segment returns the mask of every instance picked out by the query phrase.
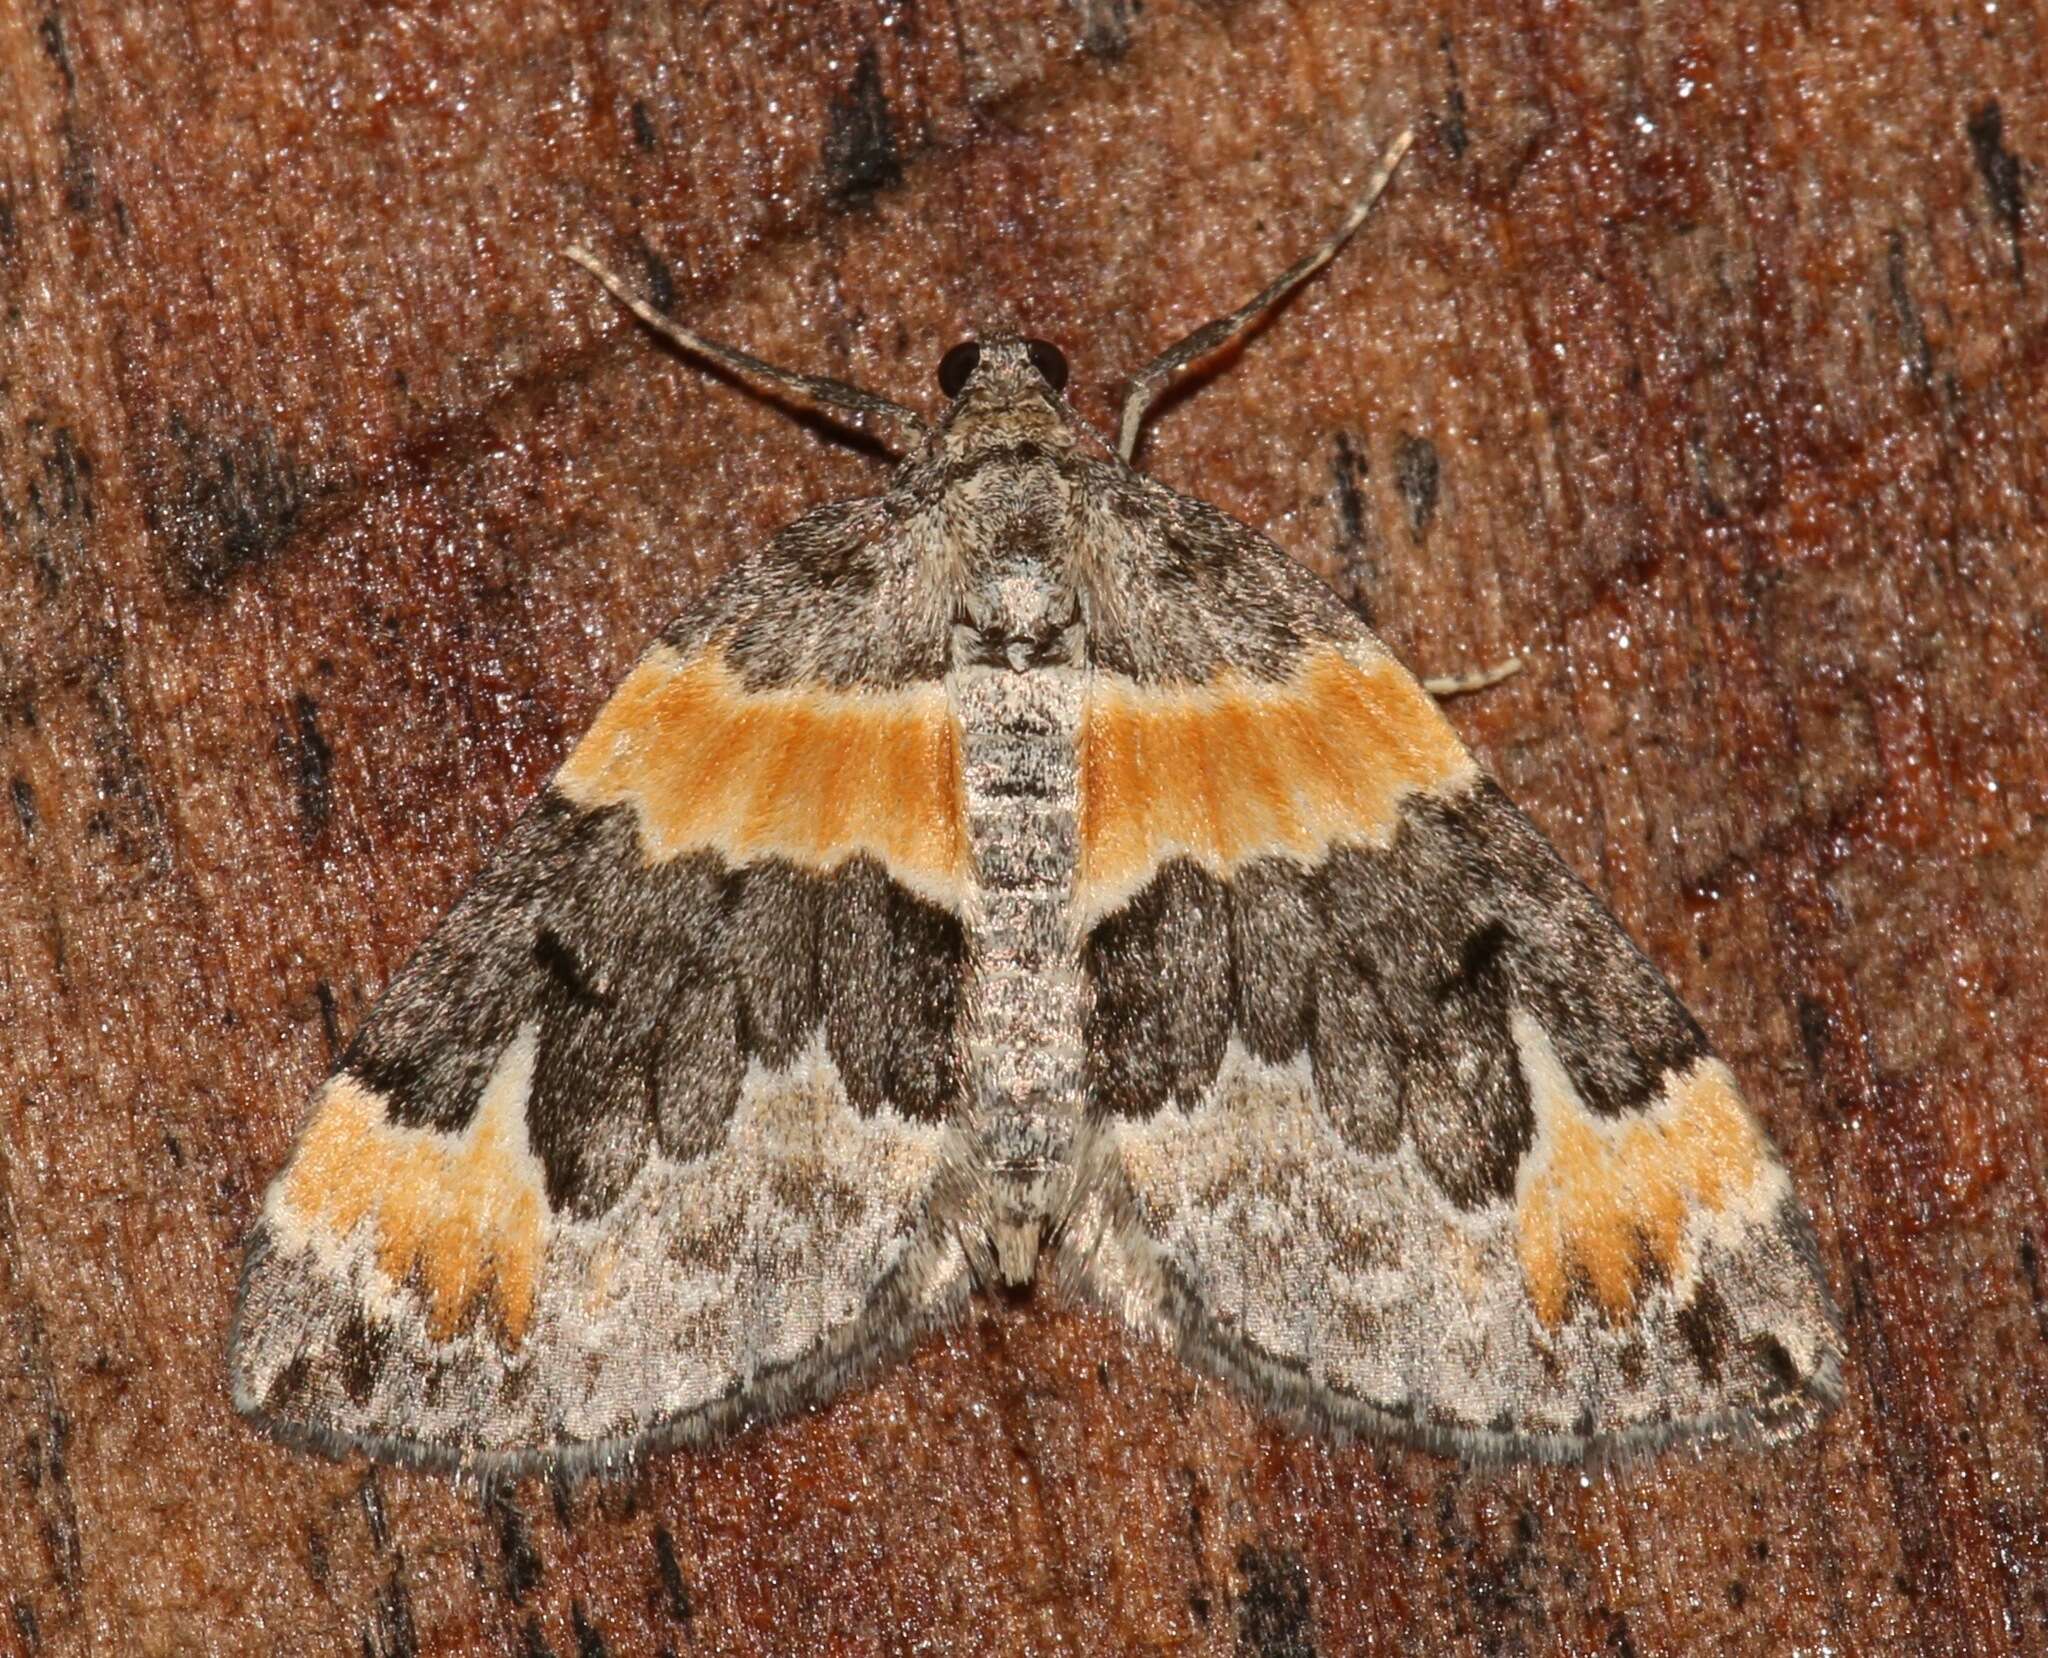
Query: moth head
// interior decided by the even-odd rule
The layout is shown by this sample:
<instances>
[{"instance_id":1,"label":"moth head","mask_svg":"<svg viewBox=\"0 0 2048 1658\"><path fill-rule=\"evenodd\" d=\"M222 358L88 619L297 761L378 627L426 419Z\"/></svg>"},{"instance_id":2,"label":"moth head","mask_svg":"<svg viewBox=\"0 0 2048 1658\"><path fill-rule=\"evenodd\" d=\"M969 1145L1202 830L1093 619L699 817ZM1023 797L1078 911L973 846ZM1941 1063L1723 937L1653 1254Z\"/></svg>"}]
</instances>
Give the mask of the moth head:
<instances>
[{"instance_id":1,"label":"moth head","mask_svg":"<svg viewBox=\"0 0 2048 1658\"><path fill-rule=\"evenodd\" d=\"M1073 423L1062 396L1069 372L1061 350L1044 340L1000 336L962 341L947 352L938 366L939 385L951 402L942 421L950 451L974 450L986 445L1038 441L1065 449L1075 440Z\"/></svg>"},{"instance_id":2,"label":"moth head","mask_svg":"<svg viewBox=\"0 0 2048 1658\"><path fill-rule=\"evenodd\" d=\"M1067 384L1068 366L1060 348L1044 340L997 336L986 340L968 339L953 346L941 360L936 371L940 386L948 399L956 402L971 391L996 393L1005 400L1020 393L1058 396Z\"/></svg>"}]
</instances>

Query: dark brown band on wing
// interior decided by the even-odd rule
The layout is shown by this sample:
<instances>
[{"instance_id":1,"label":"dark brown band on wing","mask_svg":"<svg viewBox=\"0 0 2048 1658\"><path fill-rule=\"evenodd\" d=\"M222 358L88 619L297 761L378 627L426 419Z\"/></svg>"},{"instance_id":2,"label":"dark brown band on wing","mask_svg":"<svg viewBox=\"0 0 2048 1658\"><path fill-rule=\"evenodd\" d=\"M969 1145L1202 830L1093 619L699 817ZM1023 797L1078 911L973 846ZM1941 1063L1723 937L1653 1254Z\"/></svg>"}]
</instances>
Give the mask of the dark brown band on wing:
<instances>
[{"instance_id":1,"label":"dark brown band on wing","mask_svg":"<svg viewBox=\"0 0 2048 1658\"><path fill-rule=\"evenodd\" d=\"M781 1070L820 1041L858 1112L890 1108L922 1121L943 1120L956 1104L961 1083L960 995L967 945L959 918L897 884L872 857L856 856L827 874L771 859L735 869L709 851L650 865L640 856L637 823L624 807L588 812L550 792L520 822L499 856L399 975L345 1052L340 1070L378 1100L395 1128L465 1133L504 1054L524 1030L535 1036L523 1116L551 1212L591 1217L613 1204L654 1149L679 1162L708 1153L722 1138L750 1063Z\"/></svg>"},{"instance_id":2,"label":"dark brown band on wing","mask_svg":"<svg viewBox=\"0 0 2048 1658\"><path fill-rule=\"evenodd\" d=\"M1172 1103L1192 1110L1213 1083L1232 1036L1262 1063L1285 1065L1306 1055L1331 1121L1359 1149L1387 1154L1405 1135L1451 1200L1464 1207L1509 1200L1539 1124L1512 1021L1519 1009L1543 1026L1587 1111L1598 1119L1640 1113L1707 1054L1697 1026L1604 910L1497 788L1485 780L1454 796L1412 793L1396 806L1396 827L1382 846L1338 846L1311 867L1285 857L1248 860L1222 880L1191 858L1173 858L1131 901L1087 933L1083 961L1094 992L1086 1035L1092 1110L1143 1119Z\"/></svg>"}]
</instances>

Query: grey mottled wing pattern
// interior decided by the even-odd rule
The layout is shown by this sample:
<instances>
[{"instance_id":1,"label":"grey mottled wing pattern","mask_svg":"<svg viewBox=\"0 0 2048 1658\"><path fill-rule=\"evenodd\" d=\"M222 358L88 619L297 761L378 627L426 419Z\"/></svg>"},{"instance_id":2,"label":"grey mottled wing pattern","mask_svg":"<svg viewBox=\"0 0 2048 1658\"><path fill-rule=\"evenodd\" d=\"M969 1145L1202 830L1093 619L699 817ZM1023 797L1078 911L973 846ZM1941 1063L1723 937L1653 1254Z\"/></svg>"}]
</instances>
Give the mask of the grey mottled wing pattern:
<instances>
[{"instance_id":1,"label":"grey mottled wing pattern","mask_svg":"<svg viewBox=\"0 0 2048 1658\"><path fill-rule=\"evenodd\" d=\"M1468 755L1425 692L1328 592L1261 539L1198 503L1105 468L1085 567L1094 665L1080 733L1081 848L1073 908L1086 986L1087 1126L1076 1151L1078 1198L1062 1234L1061 1267L1088 1294L1281 1411L1330 1427L1380 1430L1466 1454L1574 1456L1696 1432L1777 1436L1821 1411L1839 1391L1839 1339L1804 1217L1778 1158L1691 1018L1613 920Z\"/></svg>"},{"instance_id":2,"label":"grey mottled wing pattern","mask_svg":"<svg viewBox=\"0 0 2048 1658\"><path fill-rule=\"evenodd\" d=\"M597 1467L827 1396L956 1307L974 1277L1027 1281L1049 1239L1063 1278L1286 1414L1466 1452L1570 1456L1692 1432L1778 1435L1814 1417L1840 1388L1836 1323L1785 1170L1692 1021L1607 915L1473 762L1429 697L1327 590L1246 529L1089 451L1033 344L1004 339L948 356L949 410L881 497L814 512L735 572L644 656L468 895L388 989L329 1079L251 1238L233 1344L236 1402L296 1440L484 1471Z\"/></svg>"},{"instance_id":3,"label":"grey mottled wing pattern","mask_svg":"<svg viewBox=\"0 0 2048 1658\"><path fill-rule=\"evenodd\" d=\"M967 1268L952 1230L935 1220L959 1161L966 867L957 730L943 690L943 631L917 624L919 575L889 515L869 501L813 513L731 577L648 652L455 910L390 985L325 1086L251 1241L232 1343L236 1402L293 1440L481 1471L604 1466L655 1443L705 1434L821 1397L904 1345L965 1295Z\"/></svg>"}]
</instances>

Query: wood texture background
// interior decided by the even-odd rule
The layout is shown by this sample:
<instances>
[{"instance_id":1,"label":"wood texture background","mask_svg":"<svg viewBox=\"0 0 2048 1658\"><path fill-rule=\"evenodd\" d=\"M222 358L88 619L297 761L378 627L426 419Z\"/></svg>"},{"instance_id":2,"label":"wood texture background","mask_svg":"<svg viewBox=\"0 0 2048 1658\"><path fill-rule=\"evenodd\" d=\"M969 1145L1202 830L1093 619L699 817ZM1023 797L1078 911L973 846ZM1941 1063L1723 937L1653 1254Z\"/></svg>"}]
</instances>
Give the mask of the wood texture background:
<instances>
[{"instance_id":1,"label":"wood texture background","mask_svg":"<svg viewBox=\"0 0 2048 1658\"><path fill-rule=\"evenodd\" d=\"M245 7L8 0L0 8L0 1567L0 1653L712 1653L1995 1652L2048 1650L2048 842L2048 390L2044 15L2039 5L1131 0ZM1326 276L1154 420L1144 464L1259 527L1342 586L1425 672L1524 654L1526 675L1453 711L1470 740L1678 984L1758 1100L1812 1207L1852 1348L1845 1409L1777 1455L1674 1454L1611 1471L1466 1471L1425 1455L1296 1439L1096 1317L1034 1299L978 1298L966 1326L828 1411L602 1488L523 1487L490 1505L444 1481L287 1454L232 1416L221 1357L242 1232L338 1042L453 897L650 634L719 568L807 505L880 485L878 460L662 351L555 254L582 238L710 333L920 400L942 349L972 329L1020 323L1067 345L1083 408L1106 421L1117 377L1311 243L1399 123L1422 136L1374 224Z\"/></svg>"}]
</instances>

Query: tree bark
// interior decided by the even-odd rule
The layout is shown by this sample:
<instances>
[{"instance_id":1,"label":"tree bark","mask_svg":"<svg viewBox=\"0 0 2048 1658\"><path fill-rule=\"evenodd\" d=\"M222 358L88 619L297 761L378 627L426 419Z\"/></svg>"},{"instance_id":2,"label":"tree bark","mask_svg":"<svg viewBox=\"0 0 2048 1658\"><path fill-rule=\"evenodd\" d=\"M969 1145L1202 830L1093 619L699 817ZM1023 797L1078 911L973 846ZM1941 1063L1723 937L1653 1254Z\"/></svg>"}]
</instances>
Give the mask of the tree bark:
<instances>
[{"instance_id":1,"label":"tree bark","mask_svg":"<svg viewBox=\"0 0 2048 1658\"><path fill-rule=\"evenodd\" d=\"M1416 5L1413 0L961 0L953 5L164 6L14 3L0 18L0 1527L0 1652L1688 1652L1997 1652L2048 1649L2048 1124L2047 260L2038 201L2048 79L2038 5ZM1420 138L1375 220L1327 272L1154 416L1141 464L1263 530L1342 589L1421 672L1523 656L1523 676L1452 710L1469 741L1672 978L1740 1075L1794 1168L1848 1323L1848 1402L1820 1431L1772 1453L1678 1451L1602 1471L1468 1468L1412 1451L1299 1437L1088 1311L980 1296L963 1326L827 1410L603 1484L504 1492L283 1451L232 1413L222 1355L243 1233L336 1046L461 888L642 645L716 573L806 506L880 487L877 453L661 350L557 255L580 240L706 332L927 405L938 355L969 333L1016 325L1065 345L1083 409L1107 429L1119 377L1311 246L1400 124Z\"/></svg>"}]
</instances>

